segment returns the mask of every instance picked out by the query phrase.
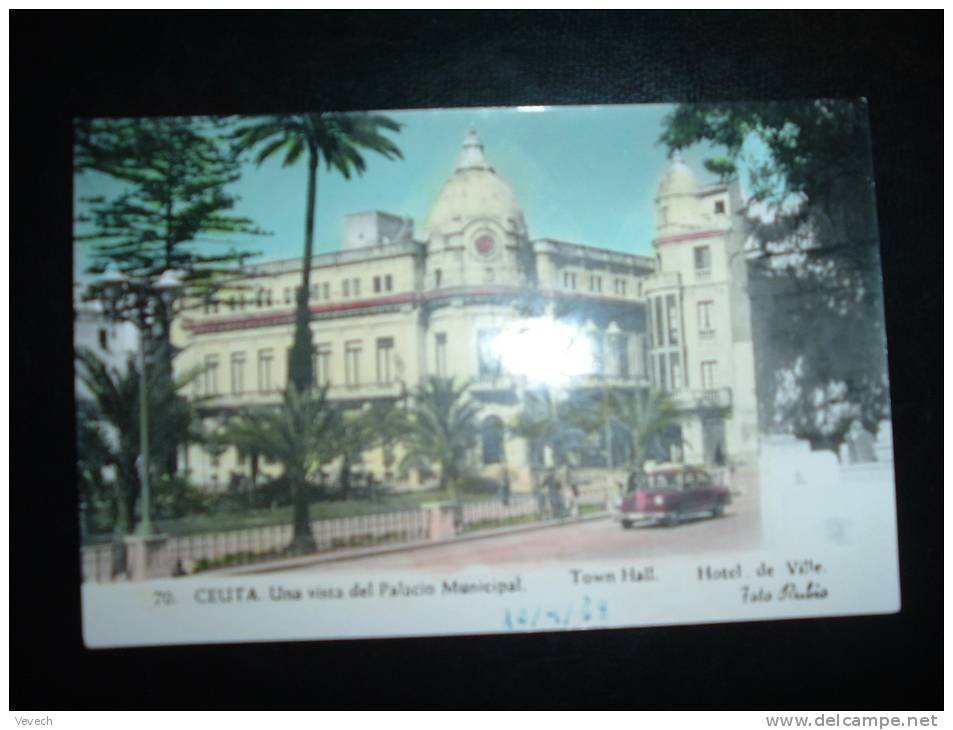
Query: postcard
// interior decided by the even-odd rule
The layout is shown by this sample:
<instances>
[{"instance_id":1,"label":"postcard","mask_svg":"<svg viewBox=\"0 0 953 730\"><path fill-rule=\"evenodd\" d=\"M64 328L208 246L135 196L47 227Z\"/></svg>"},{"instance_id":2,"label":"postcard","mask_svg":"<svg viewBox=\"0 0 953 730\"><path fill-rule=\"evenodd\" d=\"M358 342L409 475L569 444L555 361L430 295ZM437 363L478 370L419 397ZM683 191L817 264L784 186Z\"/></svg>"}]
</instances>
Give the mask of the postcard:
<instances>
[{"instance_id":1,"label":"postcard","mask_svg":"<svg viewBox=\"0 0 953 730\"><path fill-rule=\"evenodd\" d=\"M863 100L820 99L778 102L299 113L249 117L75 120L74 287L81 585L84 638L90 648L155 645L554 631L893 613L900 608L893 458L881 278L867 110Z\"/></svg>"}]
</instances>

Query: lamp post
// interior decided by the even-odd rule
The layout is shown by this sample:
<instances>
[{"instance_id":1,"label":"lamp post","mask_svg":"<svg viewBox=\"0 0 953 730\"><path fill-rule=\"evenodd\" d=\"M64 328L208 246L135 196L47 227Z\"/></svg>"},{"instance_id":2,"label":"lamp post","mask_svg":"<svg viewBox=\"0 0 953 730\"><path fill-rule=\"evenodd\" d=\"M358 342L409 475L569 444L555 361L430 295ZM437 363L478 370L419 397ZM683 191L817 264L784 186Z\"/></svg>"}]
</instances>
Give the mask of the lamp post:
<instances>
[{"instance_id":1,"label":"lamp post","mask_svg":"<svg viewBox=\"0 0 953 730\"><path fill-rule=\"evenodd\" d=\"M152 318L154 308L163 307L171 310L176 294L183 286L181 274L173 270L165 270L156 280L148 275L128 275L121 272L108 272L100 282L100 292L105 314L111 318L131 322L138 329L139 408L140 455L137 460L139 468L141 485L141 520L134 532L137 536L146 540L157 537L152 523L151 506L151 473L146 346L146 339L154 322ZM142 560L138 561L140 572L146 571L148 555L143 555ZM133 573L137 572L134 559Z\"/></svg>"}]
</instances>

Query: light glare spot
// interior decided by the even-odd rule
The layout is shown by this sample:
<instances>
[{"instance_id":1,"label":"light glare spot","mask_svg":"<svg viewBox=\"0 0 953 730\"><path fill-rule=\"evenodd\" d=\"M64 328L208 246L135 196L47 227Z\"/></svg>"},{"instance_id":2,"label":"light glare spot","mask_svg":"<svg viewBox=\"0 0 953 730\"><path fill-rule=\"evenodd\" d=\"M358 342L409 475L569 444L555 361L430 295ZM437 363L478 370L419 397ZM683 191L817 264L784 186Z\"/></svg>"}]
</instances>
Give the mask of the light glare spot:
<instances>
[{"instance_id":1,"label":"light glare spot","mask_svg":"<svg viewBox=\"0 0 953 730\"><path fill-rule=\"evenodd\" d=\"M594 356L591 340L578 328L550 318L536 318L522 321L509 326L493 339L491 346L499 358L502 368L513 375L526 377L529 381L551 386L565 385L571 378L593 372Z\"/></svg>"}]
</instances>

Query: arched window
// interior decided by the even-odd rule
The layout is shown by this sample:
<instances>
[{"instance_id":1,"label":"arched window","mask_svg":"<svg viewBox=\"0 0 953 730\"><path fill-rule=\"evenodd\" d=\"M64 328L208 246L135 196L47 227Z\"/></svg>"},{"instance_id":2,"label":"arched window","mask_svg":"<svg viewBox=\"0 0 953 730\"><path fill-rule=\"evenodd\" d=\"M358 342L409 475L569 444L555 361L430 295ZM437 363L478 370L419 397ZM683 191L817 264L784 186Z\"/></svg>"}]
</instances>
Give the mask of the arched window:
<instances>
[{"instance_id":1,"label":"arched window","mask_svg":"<svg viewBox=\"0 0 953 730\"><path fill-rule=\"evenodd\" d=\"M503 422L498 416L488 416L483 422L481 430L483 464L487 465L501 463L504 459Z\"/></svg>"}]
</instances>

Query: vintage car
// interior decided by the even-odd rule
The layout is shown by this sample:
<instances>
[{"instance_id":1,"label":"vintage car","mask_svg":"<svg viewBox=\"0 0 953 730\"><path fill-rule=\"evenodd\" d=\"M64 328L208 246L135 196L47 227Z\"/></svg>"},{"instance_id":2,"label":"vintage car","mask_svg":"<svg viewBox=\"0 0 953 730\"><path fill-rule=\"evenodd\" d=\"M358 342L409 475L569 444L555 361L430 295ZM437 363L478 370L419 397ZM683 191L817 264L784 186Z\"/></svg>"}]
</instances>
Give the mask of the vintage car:
<instances>
[{"instance_id":1,"label":"vintage car","mask_svg":"<svg viewBox=\"0 0 953 730\"><path fill-rule=\"evenodd\" d=\"M625 530L636 524L657 524L676 525L684 520L710 516L717 517L722 515L725 507L731 500L730 489L716 484L708 472L698 467L678 465L672 465L655 469L646 473L637 473L630 476L626 492L619 505L616 516Z\"/></svg>"}]
</instances>

